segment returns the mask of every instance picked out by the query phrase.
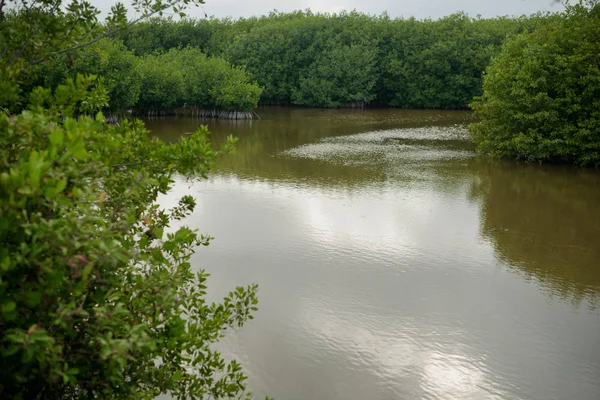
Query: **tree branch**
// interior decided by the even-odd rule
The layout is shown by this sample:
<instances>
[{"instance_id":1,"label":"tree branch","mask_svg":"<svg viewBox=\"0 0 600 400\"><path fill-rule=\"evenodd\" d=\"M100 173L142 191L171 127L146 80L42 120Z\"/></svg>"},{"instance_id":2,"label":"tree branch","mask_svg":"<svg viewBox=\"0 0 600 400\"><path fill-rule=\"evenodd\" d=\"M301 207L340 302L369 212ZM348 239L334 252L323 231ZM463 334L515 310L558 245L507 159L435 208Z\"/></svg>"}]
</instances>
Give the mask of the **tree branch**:
<instances>
[{"instance_id":1,"label":"tree branch","mask_svg":"<svg viewBox=\"0 0 600 400\"><path fill-rule=\"evenodd\" d=\"M47 58L83 48L95 43L106 37L113 35L132 26L142 20L148 18L157 13L163 11L169 7L165 7L160 9L159 9L143 15L140 17L130 22L125 26L105 33L87 42L64 49L50 54L46 57L33 62L31 64L38 64L46 60Z\"/></svg>"},{"instance_id":2,"label":"tree branch","mask_svg":"<svg viewBox=\"0 0 600 400\"><path fill-rule=\"evenodd\" d=\"M109 167L113 168L116 168L129 166L136 165L152 163L155 161L153 160L147 160L143 161L133 162L124 163L114 164Z\"/></svg>"},{"instance_id":3,"label":"tree branch","mask_svg":"<svg viewBox=\"0 0 600 400\"><path fill-rule=\"evenodd\" d=\"M36 26L34 30L29 37L23 44L22 48L13 56L11 60L7 65L10 66L17 60L18 60L29 44L41 29L41 19L39 19ZM54 14L56 11L60 3L57 2L54 7L50 10L50 14ZM29 12L34 5L36 4L37 0L35 0L29 7L25 6L26 10Z\"/></svg>"}]
</instances>

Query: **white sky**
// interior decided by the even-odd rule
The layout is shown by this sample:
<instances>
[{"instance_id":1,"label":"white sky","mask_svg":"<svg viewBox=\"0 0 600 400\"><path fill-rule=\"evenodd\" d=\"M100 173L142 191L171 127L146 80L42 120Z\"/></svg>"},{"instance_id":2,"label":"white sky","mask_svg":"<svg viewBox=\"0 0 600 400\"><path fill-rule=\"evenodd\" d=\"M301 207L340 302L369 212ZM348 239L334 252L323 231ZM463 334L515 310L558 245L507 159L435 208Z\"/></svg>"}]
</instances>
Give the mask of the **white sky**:
<instances>
[{"instance_id":1,"label":"white sky","mask_svg":"<svg viewBox=\"0 0 600 400\"><path fill-rule=\"evenodd\" d=\"M191 16L204 17L204 10L209 16L222 17L230 16L235 17L245 17L268 14L272 10L286 11L301 10L309 8L313 11L328 12L336 12L355 9L368 14L379 14L385 11L392 17L398 17L437 18L463 10L472 16L492 17L502 15L516 15L529 14L541 11L560 11L563 7L554 0L420 0L320 0L205 0L205 4L200 8L192 8L186 13ZM91 2L103 11L107 11L117 0L91 0Z\"/></svg>"}]
</instances>

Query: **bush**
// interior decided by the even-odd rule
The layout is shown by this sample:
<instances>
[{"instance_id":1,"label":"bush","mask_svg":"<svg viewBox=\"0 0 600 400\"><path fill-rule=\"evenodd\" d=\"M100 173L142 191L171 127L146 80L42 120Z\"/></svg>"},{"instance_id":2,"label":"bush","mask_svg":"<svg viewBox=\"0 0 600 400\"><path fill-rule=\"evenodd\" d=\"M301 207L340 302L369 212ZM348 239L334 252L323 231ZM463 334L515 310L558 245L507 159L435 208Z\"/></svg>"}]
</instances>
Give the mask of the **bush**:
<instances>
[{"instance_id":1,"label":"bush","mask_svg":"<svg viewBox=\"0 0 600 400\"><path fill-rule=\"evenodd\" d=\"M184 195L176 207L165 211L156 202L159 194L169 192L175 176L202 179L221 155L231 151L234 141L231 137L219 150L212 147L205 126L172 146L151 138L141 122L122 121L120 126L107 124L99 110L108 106L108 91L95 76L76 75L54 88L27 90L38 78L41 64L82 49L92 55L93 66L101 65L104 52L96 53L94 43L105 49L100 39L110 34L111 27L128 25L125 7L119 3L113 6L106 25L97 24L98 11L88 2L53 0L30 2L15 0L9 12L0 8L0 39L4 47L0 55L0 159L0 375L0 399L153 399L162 392L180 398L228 398L244 396L246 379L236 361L227 362L211 347L229 328L241 326L256 308L256 286L239 287L218 304L206 302L206 273L201 270L193 274L189 259L198 245L207 245L210 239L185 226L178 229L170 228L171 222L182 219L194 210L194 199ZM145 18L169 8L181 10L187 5L200 4L200 0L131 0L131 6ZM130 53L119 57L112 47L113 60L130 60Z\"/></svg>"},{"instance_id":2,"label":"bush","mask_svg":"<svg viewBox=\"0 0 600 400\"><path fill-rule=\"evenodd\" d=\"M246 380L235 360L227 363L210 347L228 328L241 326L256 308L256 286L239 287L220 303L206 303L206 272L193 273L188 259L199 245L207 245L210 239L187 227L171 230L168 225L193 211L195 202L190 196L183 196L176 207L166 211L156 204L157 196L170 190L175 174L203 178L218 157L231 150L232 138L219 150L212 149L205 128L171 146L151 138L140 122L123 122L119 128L103 122L103 116L71 118L104 106L107 92L94 86L95 77L79 77L54 90L39 88L32 93L29 109L18 115L0 114L0 310L0 397L18 399L69 399L96 398L151 399L162 393L170 393L178 398L231 397L243 394Z\"/></svg>"},{"instance_id":3,"label":"bush","mask_svg":"<svg viewBox=\"0 0 600 400\"><path fill-rule=\"evenodd\" d=\"M232 66L223 59L215 57L208 57L198 49L190 48L183 49L171 49L167 52L159 54L148 55L140 60L140 69L142 77L142 88L138 108L142 110L168 110L186 105L207 109L249 111L257 106L262 90L258 85L251 82L243 69Z\"/></svg>"},{"instance_id":4,"label":"bush","mask_svg":"<svg viewBox=\"0 0 600 400\"><path fill-rule=\"evenodd\" d=\"M106 38L90 46L85 47L69 55L62 55L54 57L48 64L43 64L42 74L44 78L44 87L56 88L59 84L63 84L67 78L74 78L79 74L92 74L102 78L103 84L109 93L109 110L116 111L129 109L137 104L140 94L141 78L138 66L138 59L132 52L126 49L122 42Z\"/></svg>"},{"instance_id":5,"label":"bush","mask_svg":"<svg viewBox=\"0 0 600 400\"><path fill-rule=\"evenodd\" d=\"M471 105L481 122L471 125L471 132L480 152L488 155L539 162L556 162L595 166L600 166L600 5L594 0L568 7L564 14L550 19L532 33L520 35L506 43L500 55L487 69L484 81L484 94Z\"/></svg>"}]
</instances>

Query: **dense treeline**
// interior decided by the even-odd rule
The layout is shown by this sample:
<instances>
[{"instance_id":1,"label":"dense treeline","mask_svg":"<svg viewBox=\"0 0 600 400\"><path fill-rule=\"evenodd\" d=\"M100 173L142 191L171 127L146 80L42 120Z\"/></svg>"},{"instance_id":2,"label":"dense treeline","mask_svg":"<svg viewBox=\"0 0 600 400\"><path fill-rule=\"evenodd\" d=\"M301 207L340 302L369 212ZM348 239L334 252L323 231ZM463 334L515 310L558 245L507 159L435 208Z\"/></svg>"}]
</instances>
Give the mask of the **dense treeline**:
<instances>
[{"instance_id":1,"label":"dense treeline","mask_svg":"<svg viewBox=\"0 0 600 400\"><path fill-rule=\"evenodd\" d=\"M154 53L139 57L125 47L121 41L109 39L103 39L96 44L71 54L54 58L45 65L41 74L44 86L54 88L78 74L93 74L101 78L110 98L109 109L114 112L129 110L145 115L157 115L171 112L179 108L186 108L189 113L218 116L225 112L234 112L230 116L244 116L257 106L261 91L260 87L251 81L243 69L236 67L219 57L208 57L197 48L173 48L167 51Z\"/></svg>"},{"instance_id":2,"label":"dense treeline","mask_svg":"<svg viewBox=\"0 0 600 400\"><path fill-rule=\"evenodd\" d=\"M291 13L272 13L267 16L237 19L187 19L179 20L156 18L121 31L117 37L107 38L85 48L50 58L42 66L38 79L32 82L32 87L40 84L53 88L80 73L97 75L102 79L110 97L109 109L113 112L128 110L144 115L155 115L183 108L193 114L214 116L224 111L240 111L248 113L259 104L291 104L315 107L362 107L366 105L414 108L466 108L473 98L482 94L482 71L499 52L505 39L532 30L548 17L544 15L516 18L505 17L490 19L472 18L460 13L437 20L393 19L386 15L372 16L356 12L326 14L299 11Z\"/></svg>"},{"instance_id":3,"label":"dense treeline","mask_svg":"<svg viewBox=\"0 0 600 400\"><path fill-rule=\"evenodd\" d=\"M372 105L417 108L466 108L473 98L482 94L482 72L498 52L506 38L533 29L545 19L544 15L516 18L503 17L491 19L471 18L461 12L438 20L392 19L386 15L372 16L356 12L344 12L337 14L325 14L300 11L291 13L272 13L266 16L235 20L225 19L187 20L153 19L124 32L121 37L127 47L140 56L187 46L201 49L207 55L221 57L236 65L244 68L264 89L261 98L261 104L291 104L320 107L361 106L368 103Z\"/></svg>"}]
</instances>

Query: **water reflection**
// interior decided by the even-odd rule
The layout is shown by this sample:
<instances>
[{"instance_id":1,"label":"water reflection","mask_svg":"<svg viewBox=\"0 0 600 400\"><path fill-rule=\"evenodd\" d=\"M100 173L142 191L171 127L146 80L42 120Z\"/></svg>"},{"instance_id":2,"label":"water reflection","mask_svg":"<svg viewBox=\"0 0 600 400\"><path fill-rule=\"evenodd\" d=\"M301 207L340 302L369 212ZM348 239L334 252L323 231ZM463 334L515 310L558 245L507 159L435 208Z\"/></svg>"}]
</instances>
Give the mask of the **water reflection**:
<instances>
[{"instance_id":1,"label":"water reflection","mask_svg":"<svg viewBox=\"0 0 600 400\"><path fill-rule=\"evenodd\" d=\"M475 157L463 126L470 114L379 110L360 112L285 109L266 112L261 119L233 126L225 122L212 123L216 141L232 133L241 138L236 154L222 162L212 179L191 187L182 181L164 204L191 190L198 198L198 211L186 222L217 238L211 245L194 256L193 266L207 268L212 275L209 286L216 297L238 284L253 282L260 284L260 309L256 321L222 342L223 353L241 360L250 377L250 385L258 396L270 395L282 399L532 399L600 399L600 317L595 307L599 296L600 180L598 172L491 162ZM181 132L177 127L193 130L198 121L178 119L150 128L167 140Z\"/></svg>"},{"instance_id":2,"label":"water reflection","mask_svg":"<svg viewBox=\"0 0 600 400\"><path fill-rule=\"evenodd\" d=\"M321 346L339 353L336 357L352 354L348 361L352 370L372 375L371 379L395 383L391 385L381 385L386 394L378 398L473 399L491 398L489 394L496 390L485 362L471 358L468 354L453 354L447 352L454 344L438 332L435 336L425 331L420 331L419 322L408 319L394 320L391 316L377 315L351 315L347 313L323 312L328 309L327 304L314 304L303 307L305 315L303 320L317 339L322 342ZM370 395L367 391L360 397L351 392L346 393L338 391L335 396L342 398L373 398L372 388ZM356 321L365 321L362 325ZM348 388L354 391L356 386Z\"/></svg>"},{"instance_id":3,"label":"water reflection","mask_svg":"<svg viewBox=\"0 0 600 400\"><path fill-rule=\"evenodd\" d=\"M476 160L470 166L474 173L470 196L481 200L481 233L492 242L499 256L507 265L523 274L527 279L533 279L552 294L577 302L588 296L596 305L600 295L600 187L600 176L596 171L578 170L573 168L530 166L506 162L492 162L484 160Z\"/></svg>"},{"instance_id":4,"label":"water reflection","mask_svg":"<svg viewBox=\"0 0 600 400\"><path fill-rule=\"evenodd\" d=\"M266 108L259 111L263 119L250 121L200 120L188 118L167 118L150 120L145 123L153 134L167 141L176 140L182 133L195 131L200 124L207 124L217 144L231 134L239 139L236 149L236 154L220 164L219 172L251 179L265 179L300 184L348 187L387 181L389 171L383 170L377 161L371 165L361 161L360 157L378 156L376 146L387 144L384 149L390 150L403 144L395 141L394 135L407 136L398 130L404 128L423 138L424 130L419 128L435 126L436 133L444 143L460 151L471 147L459 138L466 135L457 132L456 125L472 121L472 114L460 111L404 110L329 110L274 108ZM285 152L303 146L344 146L345 139L330 144L333 137L345 137L352 142L352 135L376 131L382 132L381 137L386 143L366 135L361 143L350 143L359 153L354 166L349 158L346 163L338 163L312 157L285 157ZM393 162L394 152L387 150L384 154ZM419 144L411 141L415 148ZM420 153L412 153L418 158ZM437 141L427 143L442 143Z\"/></svg>"}]
</instances>

